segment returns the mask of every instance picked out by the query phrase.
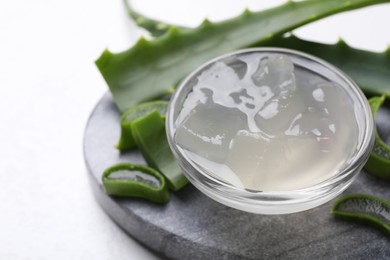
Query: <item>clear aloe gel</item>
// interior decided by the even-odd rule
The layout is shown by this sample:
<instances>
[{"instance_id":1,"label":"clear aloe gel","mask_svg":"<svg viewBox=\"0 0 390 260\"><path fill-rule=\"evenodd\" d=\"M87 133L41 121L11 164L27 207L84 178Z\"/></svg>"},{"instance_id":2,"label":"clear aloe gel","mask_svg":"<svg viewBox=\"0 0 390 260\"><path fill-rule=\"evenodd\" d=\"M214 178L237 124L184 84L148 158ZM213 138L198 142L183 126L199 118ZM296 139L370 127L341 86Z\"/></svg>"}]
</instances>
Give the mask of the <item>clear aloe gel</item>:
<instances>
[{"instance_id":1,"label":"clear aloe gel","mask_svg":"<svg viewBox=\"0 0 390 260\"><path fill-rule=\"evenodd\" d=\"M359 125L353 101L348 92L334 81L311 70L293 63L289 56L282 54L241 53L212 63L199 72L190 83L192 87L175 122L175 132L174 141L192 161L213 177L236 187L258 191L288 191L306 188L320 183L336 175L350 163L350 159L359 147Z\"/></svg>"},{"instance_id":2,"label":"clear aloe gel","mask_svg":"<svg viewBox=\"0 0 390 260\"><path fill-rule=\"evenodd\" d=\"M161 184L158 178L152 175L139 171L119 170L118 171L112 172L108 177L112 180L117 180L132 181L142 183L148 186L155 188L160 188Z\"/></svg>"}]
</instances>

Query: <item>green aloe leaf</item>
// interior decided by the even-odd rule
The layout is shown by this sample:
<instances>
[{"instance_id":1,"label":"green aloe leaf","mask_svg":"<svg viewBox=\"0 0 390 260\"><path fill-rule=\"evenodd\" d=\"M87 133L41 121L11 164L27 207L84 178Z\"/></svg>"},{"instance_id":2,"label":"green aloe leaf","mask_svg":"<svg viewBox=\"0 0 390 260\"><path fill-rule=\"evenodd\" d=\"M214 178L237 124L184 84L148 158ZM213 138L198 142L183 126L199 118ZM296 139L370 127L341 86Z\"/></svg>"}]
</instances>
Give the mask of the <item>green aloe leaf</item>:
<instances>
[{"instance_id":1,"label":"green aloe leaf","mask_svg":"<svg viewBox=\"0 0 390 260\"><path fill-rule=\"evenodd\" d=\"M372 52L354 49L341 40L337 44L331 45L318 43L302 40L294 36L291 36L286 38L281 37L277 37L268 42L268 45L293 49L312 54L325 60L339 68L349 75L360 87L367 95L383 95L390 96L390 47L385 52L379 53Z\"/></svg>"},{"instance_id":2,"label":"green aloe leaf","mask_svg":"<svg viewBox=\"0 0 390 260\"><path fill-rule=\"evenodd\" d=\"M165 128L165 120L160 115L158 111L154 110L146 116L135 120L132 124L132 132L136 143L143 156L149 165L163 174L167 181L168 186L172 191L177 191L186 185L188 182L177 163L175 158L171 151L167 140Z\"/></svg>"},{"instance_id":3,"label":"green aloe leaf","mask_svg":"<svg viewBox=\"0 0 390 260\"><path fill-rule=\"evenodd\" d=\"M135 106L128 110L123 113L120 120L121 130L121 134L116 148L121 151L125 151L133 148L136 146L134 138L132 131L132 123L139 118L146 116L153 110L157 110L164 119L167 110L168 102L166 101L149 101L151 102L146 102Z\"/></svg>"},{"instance_id":4,"label":"green aloe leaf","mask_svg":"<svg viewBox=\"0 0 390 260\"><path fill-rule=\"evenodd\" d=\"M333 45L313 42L300 39L293 35L286 37L280 36L272 37L269 41L256 45L259 47L267 45L268 46L287 48L293 49L308 53L321 58L329 62L342 70L350 76L361 88L368 96L379 95L385 95L390 97L390 45L384 53L377 53L355 49L347 45L341 38L338 43ZM160 36L171 26L160 21L146 17L132 8L129 1L125 1L126 6L129 14L135 21L140 26L148 30L154 36ZM180 27L184 30L187 28Z\"/></svg>"},{"instance_id":5,"label":"green aloe leaf","mask_svg":"<svg viewBox=\"0 0 390 260\"><path fill-rule=\"evenodd\" d=\"M253 13L247 10L241 15L232 19L216 23L210 23L207 19L198 27L194 29L179 29L175 27L170 27L169 31L160 37L148 41L142 38L129 50L115 54L105 50L96 63L99 69L109 86L117 106L122 112L138 103L162 96L172 92L174 86L185 76L197 67L212 58L234 50L265 42L276 35L281 35L300 26L333 14L366 6L387 2L390 0L312 0L296 2L290 1L278 7L259 12Z\"/></svg>"},{"instance_id":6,"label":"green aloe leaf","mask_svg":"<svg viewBox=\"0 0 390 260\"><path fill-rule=\"evenodd\" d=\"M102 174L102 180L104 187L106 193L113 196L143 198L158 203L167 203L170 197L164 177L157 171L151 168L146 166L127 163L120 163L109 168Z\"/></svg>"},{"instance_id":7,"label":"green aloe leaf","mask_svg":"<svg viewBox=\"0 0 390 260\"><path fill-rule=\"evenodd\" d=\"M147 17L136 11L132 6L129 0L124 0L124 3L128 13L130 17L132 17L137 25L149 31L152 36L157 37L162 35L167 32L172 25L170 25L161 21ZM176 26L176 27L181 29L185 29L184 27Z\"/></svg>"},{"instance_id":8,"label":"green aloe leaf","mask_svg":"<svg viewBox=\"0 0 390 260\"><path fill-rule=\"evenodd\" d=\"M377 131L375 133L375 142L374 147L367 162L365 166L365 170L372 175L381 178L385 179L390 180L390 147L382 140ZM371 107L374 118L377 112L384 102L386 97L382 96L383 97L374 97L369 100L369 103Z\"/></svg>"},{"instance_id":9,"label":"green aloe leaf","mask_svg":"<svg viewBox=\"0 0 390 260\"><path fill-rule=\"evenodd\" d=\"M371 195L359 194L349 194L337 199L333 207L332 212L336 218L337 218L349 221L361 223L372 226L378 229L388 236L390 236L390 202L380 198Z\"/></svg>"}]
</instances>

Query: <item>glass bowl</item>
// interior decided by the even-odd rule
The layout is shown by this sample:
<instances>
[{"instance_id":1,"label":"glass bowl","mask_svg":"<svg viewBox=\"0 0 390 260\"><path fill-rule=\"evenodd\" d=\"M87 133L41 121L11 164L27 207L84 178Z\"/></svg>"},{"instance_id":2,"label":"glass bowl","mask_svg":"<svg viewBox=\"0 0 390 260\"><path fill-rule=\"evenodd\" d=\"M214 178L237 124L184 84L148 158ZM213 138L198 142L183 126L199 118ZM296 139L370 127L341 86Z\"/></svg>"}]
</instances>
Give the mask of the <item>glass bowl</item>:
<instances>
[{"instance_id":1,"label":"glass bowl","mask_svg":"<svg viewBox=\"0 0 390 260\"><path fill-rule=\"evenodd\" d=\"M183 80L172 97L168 108L166 124L168 142L182 170L192 184L207 196L227 206L252 213L263 214L285 214L307 210L327 202L341 193L351 184L361 170L368 158L372 149L374 141L374 123L369 104L363 93L352 80L336 67L316 57L293 50L278 48L251 48L229 53L207 62L198 68ZM351 108L355 114L358 130L356 150L346 158L347 164L342 166L336 174L311 186L302 188L289 190L264 191L241 188L208 173L203 167L194 161L189 153L175 142L175 135L177 127L175 123L186 99L197 81L197 77L206 69L219 61L225 61L238 56L249 54L263 55L266 57L272 54L279 54L286 55L290 58L294 65L314 73L332 82L336 82L338 87L343 88L351 100Z\"/></svg>"}]
</instances>

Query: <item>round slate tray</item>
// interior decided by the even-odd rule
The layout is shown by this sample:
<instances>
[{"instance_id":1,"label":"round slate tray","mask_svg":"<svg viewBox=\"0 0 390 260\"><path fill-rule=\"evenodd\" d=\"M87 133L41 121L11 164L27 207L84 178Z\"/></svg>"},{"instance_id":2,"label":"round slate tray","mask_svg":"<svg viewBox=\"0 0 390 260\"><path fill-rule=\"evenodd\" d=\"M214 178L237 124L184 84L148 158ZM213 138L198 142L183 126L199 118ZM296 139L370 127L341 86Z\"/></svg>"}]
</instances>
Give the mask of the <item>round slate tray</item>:
<instances>
[{"instance_id":1,"label":"round slate tray","mask_svg":"<svg viewBox=\"0 0 390 260\"><path fill-rule=\"evenodd\" d=\"M334 219L330 213L333 201L311 210L294 214L269 216L246 213L227 207L208 198L191 185L172 195L170 202L163 206L138 199L113 198L104 193L100 176L107 167L120 162L144 163L142 156L136 151L121 154L114 147L119 135L119 120L120 116L108 92L99 102L91 115L85 131L84 144L85 159L92 187L98 202L114 221L132 236L148 247L164 256L175 259L301 259L330 258L353 259L376 259L390 257L390 240L381 233L371 228ZM372 177L363 172L345 193L368 193L390 200L390 183ZM377 121L380 127L380 133L390 133L390 111L382 110L378 115Z\"/></svg>"}]
</instances>

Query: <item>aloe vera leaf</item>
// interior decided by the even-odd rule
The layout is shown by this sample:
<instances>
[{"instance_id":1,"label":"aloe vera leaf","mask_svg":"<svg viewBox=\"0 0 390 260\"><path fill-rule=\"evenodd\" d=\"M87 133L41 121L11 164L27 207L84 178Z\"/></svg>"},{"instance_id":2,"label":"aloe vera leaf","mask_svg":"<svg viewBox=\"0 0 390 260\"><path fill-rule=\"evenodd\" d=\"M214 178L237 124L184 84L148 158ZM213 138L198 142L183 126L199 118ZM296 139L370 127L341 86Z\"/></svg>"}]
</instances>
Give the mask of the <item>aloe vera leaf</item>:
<instances>
[{"instance_id":1,"label":"aloe vera leaf","mask_svg":"<svg viewBox=\"0 0 390 260\"><path fill-rule=\"evenodd\" d=\"M171 151L167 140L165 128L165 121L156 110L144 117L135 120L132 125L132 130L137 146L145 159L150 166L156 169L163 174L167 181L168 187L175 192L185 186L188 182L177 163L174 156Z\"/></svg>"},{"instance_id":2,"label":"aloe vera leaf","mask_svg":"<svg viewBox=\"0 0 390 260\"><path fill-rule=\"evenodd\" d=\"M169 194L164 177L157 171L152 168L146 166L127 163L120 163L109 168L102 174L102 180L106 194L123 197L132 197L143 198L158 203L167 203L169 200Z\"/></svg>"},{"instance_id":3,"label":"aloe vera leaf","mask_svg":"<svg viewBox=\"0 0 390 260\"><path fill-rule=\"evenodd\" d=\"M390 46L385 52L379 53L372 52L354 49L346 44L342 39L336 44L330 45L317 43L303 40L293 36L285 38L281 37L277 37L269 41L267 44L273 46L293 49L308 53L321 58L341 69L355 81L364 92L365 94L370 96L375 95L383 95L390 96Z\"/></svg>"},{"instance_id":4,"label":"aloe vera leaf","mask_svg":"<svg viewBox=\"0 0 390 260\"><path fill-rule=\"evenodd\" d=\"M374 147L366 164L364 167L367 172L374 176L385 179L390 180L390 147L382 140L377 131L375 131L375 140ZM369 98L369 102L374 118L377 112L384 102L386 97L382 96L380 97L374 97L370 99Z\"/></svg>"},{"instance_id":5,"label":"aloe vera leaf","mask_svg":"<svg viewBox=\"0 0 390 260\"><path fill-rule=\"evenodd\" d=\"M115 54L105 50L95 63L108 84L117 106L122 112L138 103L162 96L172 92L174 86L186 75L203 63L212 58L237 49L254 45L265 41L276 35L280 35L305 24L333 14L366 6L387 2L390 0L311 0L296 2L290 1L278 7L259 12L253 13L247 10L241 15L232 19L216 23L210 23L207 19L197 28L184 30L174 27L170 27L169 31L160 37L148 41L142 38L131 48L126 51Z\"/></svg>"},{"instance_id":6,"label":"aloe vera leaf","mask_svg":"<svg viewBox=\"0 0 390 260\"><path fill-rule=\"evenodd\" d=\"M123 113L120 120L121 132L119 140L116 148L121 151L125 151L133 148L136 146L131 127L134 120L147 115L153 110L157 110L164 119L167 110L168 102L159 100L160 101L153 101L139 104L128 110Z\"/></svg>"},{"instance_id":7,"label":"aloe vera leaf","mask_svg":"<svg viewBox=\"0 0 390 260\"><path fill-rule=\"evenodd\" d=\"M345 220L355 222L366 224L374 227L380 230L386 235L390 237L390 202L380 198L371 195L361 194L349 194L337 199L333 207L332 212L336 218Z\"/></svg>"},{"instance_id":8,"label":"aloe vera leaf","mask_svg":"<svg viewBox=\"0 0 390 260\"><path fill-rule=\"evenodd\" d=\"M321 58L331 63L345 72L355 81L366 94L370 96L379 95L383 95L390 96L390 45L384 53L377 53L355 49L347 45L341 38L338 43L333 45L329 44L323 44L300 39L294 35L287 37L276 36L271 38L270 40L258 45L260 47L265 45L293 49L308 53ZM154 36L159 36L171 26L160 21L149 18L134 10L128 1L124 0L130 16L135 20L138 25L148 30Z\"/></svg>"},{"instance_id":9,"label":"aloe vera leaf","mask_svg":"<svg viewBox=\"0 0 390 260\"><path fill-rule=\"evenodd\" d=\"M147 17L136 11L132 6L129 0L124 0L124 3L128 13L130 17L132 17L136 24L141 27L147 30L152 36L157 37L162 35L169 30L170 25L161 21ZM184 27L176 26L178 28L184 29Z\"/></svg>"}]
</instances>

